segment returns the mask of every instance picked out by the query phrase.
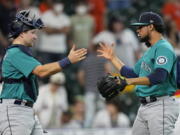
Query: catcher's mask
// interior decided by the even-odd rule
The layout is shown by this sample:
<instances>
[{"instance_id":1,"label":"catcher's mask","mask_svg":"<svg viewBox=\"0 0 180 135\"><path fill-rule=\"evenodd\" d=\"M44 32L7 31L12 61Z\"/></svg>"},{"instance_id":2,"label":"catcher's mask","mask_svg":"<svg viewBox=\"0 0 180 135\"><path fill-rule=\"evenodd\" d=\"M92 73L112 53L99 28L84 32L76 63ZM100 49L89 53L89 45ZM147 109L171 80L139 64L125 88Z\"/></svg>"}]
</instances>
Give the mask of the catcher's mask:
<instances>
[{"instance_id":1,"label":"catcher's mask","mask_svg":"<svg viewBox=\"0 0 180 135\"><path fill-rule=\"evenodd\" d=\"M29 10L21 10L23 11L19 11L16 15L14 20L10 25L9 29L9 33L8 38L14 38L18 37L20 33L30 30L35 29L40 29L44 27L44 25L41 19L34 14Z\"/></svg>"}]
</instances>

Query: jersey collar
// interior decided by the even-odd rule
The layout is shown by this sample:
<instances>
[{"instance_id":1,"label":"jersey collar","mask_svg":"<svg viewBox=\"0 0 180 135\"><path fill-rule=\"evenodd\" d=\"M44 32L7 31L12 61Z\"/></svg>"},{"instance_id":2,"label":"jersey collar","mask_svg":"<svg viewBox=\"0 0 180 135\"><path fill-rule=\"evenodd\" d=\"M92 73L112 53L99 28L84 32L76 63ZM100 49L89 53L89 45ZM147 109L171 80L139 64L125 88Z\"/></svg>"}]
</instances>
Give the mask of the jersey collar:
<instances>
[{"instance_id":1,"label":"jersey collar","mask_svg":"<svg viewBox=\"0 0 180 135\"><path fill-rule=\"evenodd\" d=\"M29 47L23 45L17 44L12 44L14 45L10 45L7 49L6 47L6 50L17 47L18 48L23 52L28 55L31 56L32 56L32 49Z\"/></svg>"}]
</instances>

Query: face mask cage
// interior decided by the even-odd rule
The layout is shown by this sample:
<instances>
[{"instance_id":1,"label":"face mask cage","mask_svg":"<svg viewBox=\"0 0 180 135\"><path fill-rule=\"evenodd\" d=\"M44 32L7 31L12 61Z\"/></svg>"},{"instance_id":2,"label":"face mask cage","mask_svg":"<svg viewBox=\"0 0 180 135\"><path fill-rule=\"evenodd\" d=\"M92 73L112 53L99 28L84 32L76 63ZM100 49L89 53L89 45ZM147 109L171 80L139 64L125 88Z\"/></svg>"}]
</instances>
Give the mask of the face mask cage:
<instances>
[{"instance_id":1,"label":"face mask cage","mask_svg":"<svg viewBox=\"0 0 180 135\"><path fill-rule=\"evenodd\" d=\"M35 16L31 19L29 16L28 18L30 11L21 11L21 12L16 14L16 20L19 21L20 21L27 25L35 28L36 29L40 29L44 27L44 25L41 19L40 18L36 19L35 20Z\"/></svg>"}]
</instances>

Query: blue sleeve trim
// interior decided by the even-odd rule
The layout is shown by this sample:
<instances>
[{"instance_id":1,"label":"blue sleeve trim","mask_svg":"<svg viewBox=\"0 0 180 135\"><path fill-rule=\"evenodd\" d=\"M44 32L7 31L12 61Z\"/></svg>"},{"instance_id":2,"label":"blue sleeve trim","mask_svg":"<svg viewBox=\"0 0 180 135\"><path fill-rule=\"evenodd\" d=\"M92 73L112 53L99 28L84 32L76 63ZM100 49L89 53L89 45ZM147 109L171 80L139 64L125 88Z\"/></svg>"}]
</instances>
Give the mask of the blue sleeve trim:
<instances>
[{"instance_id":1,"label":"blue sleeve trim","mask_svg":"<svg viewBox=\"0 0 180 135\"><path fill-rule=\"evenodd\" d=\"M120 71L120 74L125 77L128 78L135 78L139 76L133 71L133 69L127 66L123 66Z\"/></svg>"},{"instance_id":2,"label":"blue sleeve trim","mask_svg":"<svg viewBox=\"0 0 180 135\"><path fill-rule=\"evenodd\" d=\"M168 71L162 68L158 68L155 70L156 71L147 76L149 78L151 85L155 85L161 83L165 81L168 75Z\"/></svg>"}]
</instances>

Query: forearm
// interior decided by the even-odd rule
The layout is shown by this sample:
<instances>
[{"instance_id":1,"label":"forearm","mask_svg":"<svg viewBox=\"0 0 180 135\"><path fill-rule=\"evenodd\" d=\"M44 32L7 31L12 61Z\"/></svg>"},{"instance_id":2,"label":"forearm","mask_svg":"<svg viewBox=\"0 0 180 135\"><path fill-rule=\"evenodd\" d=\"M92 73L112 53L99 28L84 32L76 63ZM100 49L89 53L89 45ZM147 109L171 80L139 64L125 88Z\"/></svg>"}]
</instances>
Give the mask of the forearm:
<instances>
[{"instance_id":1,"label":"forearm","mask_svg":"<svg viewBox=\"0 0 180 135\"><path fill-rule=\"evenodd\" d=\"M130 85L150 85L150 81L148 77L139 77L137 78L130 78L126 79L126 80L129 86Z\"/></svg>"},{"instance_id":2,"label":"forearm","mask_svg":"<svg viewBox=\"0 0 180 135\"><path fill-rule=\"evenodd\" d=\"M111 62L119 72L121 69L125 64L116 56L114 56L111 60Z\"/></svg>"},{"instance_id":3,"label":"forearm","mask_svg":"<svg viewBox=\"0 0 180 135\"><path fill-rule=\"evenodd\" d=\"M83 48L75 50L76 46L74 44L70 51L69 55L63 59L59 60L59 61L43 65L40 65L35 68L32 73L40 77L44 77L49 76L58 72L72 64L76 63L86 58L87 50L88 49Z\"/></svg>"},{"instance_id":4,"label":"forearm","mask_svg":"<svg viewBox=\"0 0 180 135\"><path fill-rule=\"evenodd\" d=\"M52 63L51 63L43 65L38 66L33 70L33 74L37 75L38 76L43 78L44 77L49 76L56 73L61 71L62 69L60 65L59 66L59 62L54 62Z\"/></svg>"}]
</instances>

